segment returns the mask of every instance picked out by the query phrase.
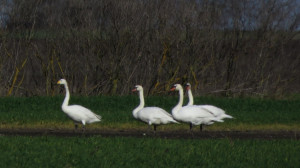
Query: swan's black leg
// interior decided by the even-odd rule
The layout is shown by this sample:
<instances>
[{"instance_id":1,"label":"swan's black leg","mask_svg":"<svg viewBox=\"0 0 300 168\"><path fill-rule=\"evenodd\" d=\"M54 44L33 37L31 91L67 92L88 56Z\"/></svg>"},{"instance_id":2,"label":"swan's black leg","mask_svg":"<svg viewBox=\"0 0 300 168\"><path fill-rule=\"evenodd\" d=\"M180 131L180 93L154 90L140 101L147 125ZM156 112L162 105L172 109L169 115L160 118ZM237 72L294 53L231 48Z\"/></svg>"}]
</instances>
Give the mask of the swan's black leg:
<instances>
[{"instance_id":1,"label":"swan's black leg","mask_svg":"<svg viewBox=\"0 0 300 168\"><path fill-rule=\"evenodd\" d=\"M200 129L201 133L203 129L203 125L201 124L200 124Z\"/></svg>"},{"instance_id":2,"label":"swan's black leg","mask_svg":"<svg viewBox=\"0 0 300 168\"><path fill-rule=\"evenodd\" d=\"M154 125L154 134L156 134L156 125Z\"/></svg>"},{"instance_id":3,"label":"swan's black leg","mask_svg":"<svg viewBox=\"0 0 300 168\"><path fill-rule=\"evenodd\" d=\"M190 123L190 131L192 131L192 127L193 127L192 123Z\"/></svg>"},{"instance_id":4,"label":"swan's black leg","mask_svg":"<svg viewBox=\"0 0 300 168\"><path fill-rule=\"evenodd\" d=\"M75 123L75 130L79 129L78 128L78 124Z\"/></svg>"},{"instance_id":5,"label":"swan's black leg","mask_svg":"<svg viewBox=\"0 0 300 168\"><path fill-rule=\"evenodd\" d=\"M189 132L193 138L194 134L192 130L193 126L193 125L194 124L190 123L190 132Z\"/></svg>"}]
</instances>

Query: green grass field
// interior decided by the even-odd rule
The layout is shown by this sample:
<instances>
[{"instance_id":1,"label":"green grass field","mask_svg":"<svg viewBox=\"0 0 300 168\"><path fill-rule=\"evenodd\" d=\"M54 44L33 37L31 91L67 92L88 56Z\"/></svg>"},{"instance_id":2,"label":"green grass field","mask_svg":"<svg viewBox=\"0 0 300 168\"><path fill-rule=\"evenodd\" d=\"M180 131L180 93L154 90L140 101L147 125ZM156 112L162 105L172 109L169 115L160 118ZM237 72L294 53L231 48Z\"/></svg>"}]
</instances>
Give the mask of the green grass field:
<instances>
[{"instance_id":1,"label":"green grass field","mask_svg":"<svg viewBox=\"0 0 300 168\"><path fill-rule=\"evenodd\" d=\"M195 104L209 104L217 106L225 110L228 114L232 115L235 119L228 119L223 123L216 123L208 128L211 130L296 130L300 131L300 99L282 100L263 99L253 98L227 98L205 97L195 98ZM4 97L0 98L0 128L73 128L73 123L61 110L61 105L64 97L34 97L24 98ZM118 96L79 97L71 97L70 104L79 104L89 108L96 113L101 115L103 119L102 122L89 125L86 128L119 129L133 128L138 129L147 129L147 125L132 118L132 110L138 105L139 101L138 96L134 95L120 97ZM154 96L146 98L146 106L156 106L161 107L170 112L173 107L177 104L178 99L177 95L162 97ZM159 129L189 129L186 124L160 126Z\"/></svg>"},{"instance_id":2,"label":"green grass field","mask_svg":"<svg viewBox=\"0 0 300 168\"><path fill-rule=\"evenodd\" d=\"M46 136L42 137L24 137L20 136L14 137L1 136L0 141L1 152L0 159L0 167L102 167L196 167L221 167L225 168L244 167L300 167L300 141L288 140L232 140L228 139L218 140L198 140L176 139L143 138L117 137L104 138L99 136L91 137L70 137L66 138Z\"/></svg>"},{"instance_id":3,"label":"green grass field","mask_svg":"<svg viewBox=\"0 0 300 168\"><path fill-rule=\"evenodd\" d=\"M249 140L217 139L167 139L146 137L142 138L126 137L105 137L97 136L87 137L83 136L73 137L39 136L34 137L28 136L6 136L0 135L0 167L119 167L236 167L300 167L300 141L290 139L282 140ZM217 123L206 129L211 130L300 130L300 99L280 100L249 98L227 98L202 97L194 99L196 104L212 104L224 109L229 114L236 118L222 123ZM73 124L62 111L60 107L64 97L31 97L27 98L5 97L0 98L0 128L64 128L73 129ZM81 97L72 97L70 104L79 104L84 105L103 117L103 122L88 125L87 128L108 129L147 129L147 125L133 119L132 111L138 104L140 99L135 95L121 97L115 96ZM146 98L146 106L158 106L170 111L178 100L177 96L162 97L154 96ZM173 124L159 127L158 131L169 129L189 129L187 124Z\"/></svg>"}]
</instances>

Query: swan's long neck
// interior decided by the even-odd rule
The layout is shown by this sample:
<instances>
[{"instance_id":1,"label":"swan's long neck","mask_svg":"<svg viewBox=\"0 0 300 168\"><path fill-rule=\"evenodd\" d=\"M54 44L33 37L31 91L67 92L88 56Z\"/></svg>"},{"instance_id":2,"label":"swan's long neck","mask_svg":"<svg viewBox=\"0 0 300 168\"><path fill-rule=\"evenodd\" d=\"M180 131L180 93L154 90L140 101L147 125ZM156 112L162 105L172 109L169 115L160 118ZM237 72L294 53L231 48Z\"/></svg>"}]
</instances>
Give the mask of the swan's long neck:
<instances>
[{"instance_id":1,"label":"swan's long neck","mask_svg":"<svg viewBox=\"0 0 300 168\"><path fill-rule=\"evenodd\" d=\"M67 84L64 84L64 85L66 92L65 98L62 105L62 108L67 107L69 102L70 96L69 90Z\"/></svg>"},{"instance_id":2,"label":"swan's long neck","mask_svg":"<svg viewBox=\"0 0 300 168\"><path fill-rule=\"evenodd\" d=\"M183 90L181 89L179 89L179 101L177 105L172 109L172 115L174 115L175 113L175 116L177 112L182 108L183 100Z\"/></svg>"},{"instance_id":3,"label":"swan's long neck","mask_svg":"<svg viewBox=\"0 0 300 168\"><path fill-rule=\"evenodd\" d=\"M188 95L189 101L187 105L193 105L194 101L193 103L193 97L191 89L188 90Z\"/></svg>"},{"instance_id":4,"label":"swan's long neck","mask_svg":"<svg viewBox=\"0 0 300 168\"><path fill-rule=\"evenodd\" d=\"M137 112L144 108L145 102L144 101L144 97L143 90L140 90L139 93L140 102L139 106L136 107L133 111L133 116L136 117Z\"/></svg>"}]
</instances>

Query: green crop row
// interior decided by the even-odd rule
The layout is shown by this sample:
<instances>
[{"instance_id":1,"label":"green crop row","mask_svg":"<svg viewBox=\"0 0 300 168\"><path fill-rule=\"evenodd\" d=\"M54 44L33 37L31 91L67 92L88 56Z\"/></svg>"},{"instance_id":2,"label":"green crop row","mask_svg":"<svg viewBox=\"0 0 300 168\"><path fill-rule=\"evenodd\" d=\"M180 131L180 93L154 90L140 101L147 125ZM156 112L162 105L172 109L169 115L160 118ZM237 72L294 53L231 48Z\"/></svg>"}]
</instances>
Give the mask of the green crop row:
<instances>
[{"instance_id":1,"label":"green crop row","mask_svg":"<svg viewBox=\"0 0 300 168\"><path fill-rule=\"evenodd\" d=\"M39 137L7 136L0 136L0 143L1 152L0 159L0 167L28 167L32 168L37 167L111 167L194 167L220 167L224 168L228 167L232 168L237 167L300 167L300 141L292 140L232 140L228 139L208 140L167 139L149 138L116 137L104 138L99 136L91 137L67 137L69 138L46 136Z\"/></svg>"}]
</instances>

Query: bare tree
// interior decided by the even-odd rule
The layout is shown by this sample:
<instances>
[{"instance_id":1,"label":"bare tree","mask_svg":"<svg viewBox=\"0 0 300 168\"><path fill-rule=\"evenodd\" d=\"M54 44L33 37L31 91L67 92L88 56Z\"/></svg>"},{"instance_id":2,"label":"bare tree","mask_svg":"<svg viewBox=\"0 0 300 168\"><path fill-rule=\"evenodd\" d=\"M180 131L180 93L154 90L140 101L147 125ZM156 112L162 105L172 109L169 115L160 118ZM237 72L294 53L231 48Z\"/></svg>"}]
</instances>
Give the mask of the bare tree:
<instances>
[{"instance_id":1,"label":"bare tree","mask_svg":"<svg viewBox=\"0 0 300 168\"><path fill-rule=\"evenodd\" d=\"M8 10L0 9L0 21L5 10L5 26L0 27L0 73L0 95L55 95L59 90L55 82L60 78L67 78L71 86L73 92L86 95L109 94L123 95L128 93L131 87L136 84L142 84L147 94L167 94L167 89L174 83L180 83L191 82L196 89L196 94L210 94L239 95L243 94L282 95L289 93L299 92L299 50L299 3L295 0L256 0L252 1L218 0L193 0L189 1L179 0L162 0L158 1L146 0L93 0L89 1L57 0L18 0L6 5Z\"/></svg>"}]
</instances>

